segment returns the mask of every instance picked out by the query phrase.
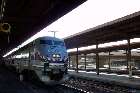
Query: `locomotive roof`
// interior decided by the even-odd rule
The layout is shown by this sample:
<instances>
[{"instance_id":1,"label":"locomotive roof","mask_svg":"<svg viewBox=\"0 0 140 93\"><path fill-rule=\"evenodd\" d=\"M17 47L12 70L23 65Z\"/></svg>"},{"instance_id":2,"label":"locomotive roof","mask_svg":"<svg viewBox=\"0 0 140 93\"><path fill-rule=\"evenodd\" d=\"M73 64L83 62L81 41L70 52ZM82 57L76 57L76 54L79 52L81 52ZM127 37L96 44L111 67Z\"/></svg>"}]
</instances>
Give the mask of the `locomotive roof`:
<instances>
[{"instance_id":1,"label":"locomotive roof","mask_svg":"<svg viewBox=\"0 0 140 93\"><path fill-rule=\"evenodd\" d=\"M53 40L57 40L62 41L64 40L59 38L48 36L43 36L45 37L40 37L37 39L42 39Z\"/></svg>"}]
</instances>

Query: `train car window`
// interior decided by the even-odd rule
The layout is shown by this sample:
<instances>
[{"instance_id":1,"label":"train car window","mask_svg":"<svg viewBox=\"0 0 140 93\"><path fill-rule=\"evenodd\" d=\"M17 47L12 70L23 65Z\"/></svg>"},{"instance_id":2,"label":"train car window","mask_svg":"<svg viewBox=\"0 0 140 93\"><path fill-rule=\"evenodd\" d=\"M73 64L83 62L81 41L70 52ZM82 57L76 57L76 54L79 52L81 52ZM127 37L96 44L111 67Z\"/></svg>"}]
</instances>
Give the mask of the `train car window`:
<instances>
[{"instance_id":1,"label":"train car window","mask_svg":"<svg viewBox=\"0 0 140 93\"><path fill-rule=\"evenodd\" d=\"M43 44L52 45L52 40L40 40L40 44Z\"/></svg>"},{"instance_id":2,"label":"train car window","mask_svg":"<svg viewBox=\"0 0 140 93\"><path fill-rule=\"evenodd\" d=\"M59 45L64 46L64 42L60 41L53 41L54 43L54 45Z\"/></svg>"}]
</instances>

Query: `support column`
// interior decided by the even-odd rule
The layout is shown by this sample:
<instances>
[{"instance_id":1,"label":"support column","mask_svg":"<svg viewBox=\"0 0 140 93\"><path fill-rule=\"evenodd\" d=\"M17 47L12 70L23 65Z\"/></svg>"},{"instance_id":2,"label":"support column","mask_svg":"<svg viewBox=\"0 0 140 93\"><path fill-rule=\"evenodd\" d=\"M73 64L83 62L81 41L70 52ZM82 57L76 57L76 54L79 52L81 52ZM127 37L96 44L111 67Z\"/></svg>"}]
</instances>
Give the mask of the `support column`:
<instances>
[{"instance_id":1,"label":"support column","mask_svg":"<svg viewBox=\"0 0 140 93\"><path fill-rule=\"evenodd\" d=\"M70 66L71 58L69 54L69 63L68 66L70 70Z\"/></svg>"},{"instance_id":2,"label":"support column","mask_svg":"<svg viewBox=\"0 0 140 93\"><path fill-rule=\"evenodd\" d=\"M96 53L96 72L98 76L99 74L99 55L97 51ZM96 50L98 50L98 44L96 44Z\"/></svg>"},{"instance_id":3,"label":"support column","mask_svg":"<svg viewBox=\"0 0 140 93\"><path fill-rule=\"evenodd\" d=\"M131 60L131 54L130 43L130 39L126 40L128 41L128 54L127 52L128 56L128 62L132 61Z\"/></svg>"},{"instance_id":4,"label":"support column","mask_svg":"<svg viewBox=\"0 0 140 93\"><path fill-rule=\"evenodd\" d=\"M109 54L108 63L108 67L109 65L108 69L110 72L110 64L111 66L110 57L110 52L109 50Z\"/></svg>"},{"instance_id":5,"label":"support column","mask_svg":"<svg viewBox=\"0 0 140 93\"><path fill-rule=\"evenodd\" d=\"M31 49L29 47L29 52L28 65L28 70L31 70Z\"/></svg>"},{"instance_id":6,"label":"support column","mask_svg":"<svg viewBox=\"0 0 140 93\"><path fill-rule=\"evenodd\" d=\"M76 71L78 74L78 49L77 47L76 58Z\"/></svg>"},{"instance_id":7,"label":"support column","mask_svg":"<svg viewBox=\"0 0 140 93\"><path fill-rule=\"evenodd\" d=\"M85 54L84 53L85 61L85 72L86 70L86 59L87 55Z\"/></svg>"},{"instance_id":8,"label":"support column","mask_svg":"<svg viewBox=\"0 0 140 93\"><path fill-rule=\"evenodd\" d=\"M126 63L127 67L127 71L129 69L128 58L128 52L126 48L126 59L127 65Z\"/></svg>"},{"instance_id":9,"label":"support column","mask_svg":"<svg viewBox=\"0 0 140 93\"><path fill-rule=\"evenodd\" d=\"M130 63L131 63L131 52L130 43L130 39L127 40L128 44L128 47L127 52L128 50L127 55L128 57L127 58L129 66L129 78L132 78L132 67Z\"/></svg>"}]
</instances>

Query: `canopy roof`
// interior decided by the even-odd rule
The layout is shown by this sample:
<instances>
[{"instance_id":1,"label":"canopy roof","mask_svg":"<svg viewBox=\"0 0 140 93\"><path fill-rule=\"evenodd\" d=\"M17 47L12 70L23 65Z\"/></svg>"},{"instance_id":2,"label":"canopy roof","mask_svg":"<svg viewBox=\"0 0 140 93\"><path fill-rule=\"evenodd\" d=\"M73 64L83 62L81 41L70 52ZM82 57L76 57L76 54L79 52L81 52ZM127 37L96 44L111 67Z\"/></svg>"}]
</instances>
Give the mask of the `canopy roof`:
<instances>
[{"instance_id":1,"label":"canopy roof","mask_svg":"<svg viewBox=\"0 0 140 93\"><path fill-rule=\"evenodd\" d=\"M126 16L122 18L116 19L118 20L113 20L113 21L100 25L96 27L91 28L79 33L75 34L64 39L66 43L67 49L77 48L87 46L99 44L110 42L118 41L120 40L124 40L136 37L139 37L140 35L140 12L136 12L136 13Z\"/></svg>"},{"instance_id":2,"label":"canopy roof","mask_svg":"<svg viewBox=\"0 0 140 93\"><path fill-rule=\"evenodd\" d=\"M0 20L1 22L8 23L11 25L11 30L9 34L9 38L10 42L8 44L7 35L8 37L7 33L1 32L0 33L0 43L1 41L0 48L0 54L2 55L14 48L16 47L23 42L39 31L53 22L67 13L81 4L87 0L3 0L6 1L6 5L4 8L4 15L3 20ZM0 2L0 6L2 2L1 2L2 0Z\"/></svg>"}]
</instances>

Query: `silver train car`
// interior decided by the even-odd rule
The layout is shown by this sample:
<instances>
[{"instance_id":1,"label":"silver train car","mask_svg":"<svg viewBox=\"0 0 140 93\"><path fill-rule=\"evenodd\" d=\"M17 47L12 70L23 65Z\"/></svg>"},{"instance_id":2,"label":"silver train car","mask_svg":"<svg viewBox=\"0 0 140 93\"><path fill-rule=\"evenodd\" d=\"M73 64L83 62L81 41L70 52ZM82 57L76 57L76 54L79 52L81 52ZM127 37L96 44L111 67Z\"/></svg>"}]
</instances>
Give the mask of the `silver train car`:
<instances>
[{"instance_id":1,"label":"silver train car","mask_svg":"<svg viewBox=\"0 0 140 93\"><path fill-rule=\"evenodd\" d=\"M37 78L43 82L47 84L60 83L68 79L67 68L68 60L68 56L64 41L60 39L54 37L44 36L46 37L42 37L38 38L25 46L21 48L6 59L10 59L11 60L7 63L10 65L14 66L16 69L19 74L20 72L20 78L21 80L27 78L26 74L27 76L28 74L28 78L38 77ZM35 75L29 74L26 73L32 71L36 74Z\"/></svg>"}]
</instances>

